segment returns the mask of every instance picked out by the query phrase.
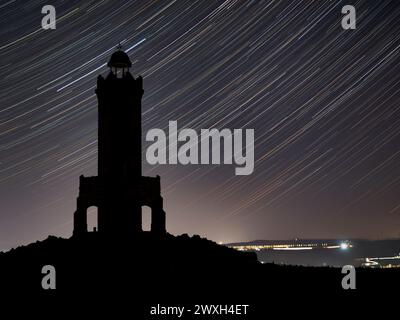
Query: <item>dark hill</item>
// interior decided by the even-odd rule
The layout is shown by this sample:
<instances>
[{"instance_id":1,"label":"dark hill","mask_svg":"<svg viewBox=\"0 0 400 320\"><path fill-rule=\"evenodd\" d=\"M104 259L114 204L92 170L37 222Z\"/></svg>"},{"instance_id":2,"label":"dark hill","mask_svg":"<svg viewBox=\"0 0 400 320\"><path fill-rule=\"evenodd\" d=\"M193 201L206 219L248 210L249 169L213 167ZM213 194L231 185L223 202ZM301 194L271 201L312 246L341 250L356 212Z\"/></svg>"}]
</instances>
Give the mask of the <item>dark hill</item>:
<instances>
[{"instance_id":1,"label":"dark hill","mask_svg":"<svg viewBox=\"0 0 400 320\"><path fill-rule=\"evenodd\" d=\"M339 268L296 267L257 263L256 254L251 252L240 252L196 236L190 237L186 235L155 237L148 232L134 238L105 239L98 233L88 233L86 237L65 239L53 237L0 254L0 267L1 295L10 297L17 294L20 300L22 295L37 298L45 297L52 298L63 297L62 301L68 301L72 308L77 303L86 304L95 301L97 310L114 309L117 304L120 311L127 310L134 314L141 314L137 319L154 319L148 316L151 306L159 304L192 306L196 304L249 304L252 315L261 315L272 308L279 308L282 302L317 301L325 301L337 296L352 297L367 296L372 292L381 292L399 283L400 270L383 270L357 269L357 291L342 290L341 282L343 275ZM42 276L41 270L44 265L53 265L56 269L56 290L43 290L41 286Z\"/></svg>"},{"instance_id":2,"label":"dark hill","mask_svg":"<svg viewBox=\"0 0 400 320\"><path fill-rule=\"evenodd\" d=\"M122 287L133 286L140 289L145 293L152 283L158 288L158 284L173 285L180 282L185 285L203 276L212 277L227 273L232 269L253 268L260 264L255 253L249 252L240 252L197 236L190 237L186 234L175 237L169 234L162 236L154 236L150 233L142 233L134 237L113 239L105 238L99 233L88 233L84 236L67 239L49 236L46 240L19 247L4 253L0 253L0 269L2 276L2 287L24 289L24 291L42 291L41 282L43 275L40 271L44 265L52 265L56 268L57 291L94 290L108 288L118 289ZM158 291L163 291L161 286Z\"/></svg>"}]
</instances>

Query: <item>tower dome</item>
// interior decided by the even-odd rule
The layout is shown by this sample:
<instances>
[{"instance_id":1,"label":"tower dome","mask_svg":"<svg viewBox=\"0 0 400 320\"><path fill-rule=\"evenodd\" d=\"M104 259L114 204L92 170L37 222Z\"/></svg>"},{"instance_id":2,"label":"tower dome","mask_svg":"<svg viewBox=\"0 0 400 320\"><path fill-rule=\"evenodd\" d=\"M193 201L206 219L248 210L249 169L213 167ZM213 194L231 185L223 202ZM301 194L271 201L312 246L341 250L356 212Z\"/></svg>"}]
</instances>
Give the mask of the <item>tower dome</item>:
<instances>
[{"instance_id":1,"label":"tower dome","mask_svg":"<svg viewBox=\"0 0 400 320\"><path fill-rule=\"evenodd\" d=\"M129 57L125 52L120 49L117 50L117 51L113 53L107 65L108 67L113 68L129 68L133 65L132 64Z\"/></svg>"},{"instance_id":2,"label":"tower dome","mask_svg":"<svg viewBox=\"0 0 400 320\"><path fill-rule=\"evenodd\" d=\"M128 55L122 50L121 51L121 47L119 44L118 49L118 50L113 53L107 65L110 69L113 74L117 77L125 77L125 75L129 73L129 69L132 65L132 64Z\"/></svg>"}]
</instances>

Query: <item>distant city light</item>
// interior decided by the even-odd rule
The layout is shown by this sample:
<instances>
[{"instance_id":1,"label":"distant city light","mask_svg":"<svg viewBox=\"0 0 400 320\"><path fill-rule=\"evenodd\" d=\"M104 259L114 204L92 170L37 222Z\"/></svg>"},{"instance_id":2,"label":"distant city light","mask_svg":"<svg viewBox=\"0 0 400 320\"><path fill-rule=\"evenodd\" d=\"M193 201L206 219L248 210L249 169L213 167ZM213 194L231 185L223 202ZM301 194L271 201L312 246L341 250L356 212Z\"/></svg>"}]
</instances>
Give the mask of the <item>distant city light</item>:
<instances>
[{"instance_id":1,"label":"distant city light","mask_svg":"<svg viewBox=\"0 0 400 320\"><path fill-rule=\"evenodd\" d=\"M273 248L273 250L311 250L314 248L310 247L279 247L281 248L277 247L279 248ZM255 249L258 251L261 249Z\"/></svg>"},{"instance_id":2,"label":"distant city light","mask_svg":"<svg viewBox=\"0 0 400 320\"><path fill-rule=\"evenodd\" d=\"M343 250L345 250L349 248L349 247L348 243L343 242L343 243L340 244L340 248Z\"/></svg>"},{"instance_id":3,"label":"distant city light","mask_svg":"<svg viewBox=\"0 0 400 320\"><path fill-rule=\"evenodd\" d=\"M349 249L353 247L352 243L348 241L339 242L329 244L328 242L322 242L300 241L296 240L294 241L279 241L275 242L269 241L268 243L260 244L245 244L247 243L241 244L231 245L227 244L227 246L235 249L241 251L252 251L275 250L301 250L324 249L334 249L345 250Z\"/></svg>"}]
</instances>

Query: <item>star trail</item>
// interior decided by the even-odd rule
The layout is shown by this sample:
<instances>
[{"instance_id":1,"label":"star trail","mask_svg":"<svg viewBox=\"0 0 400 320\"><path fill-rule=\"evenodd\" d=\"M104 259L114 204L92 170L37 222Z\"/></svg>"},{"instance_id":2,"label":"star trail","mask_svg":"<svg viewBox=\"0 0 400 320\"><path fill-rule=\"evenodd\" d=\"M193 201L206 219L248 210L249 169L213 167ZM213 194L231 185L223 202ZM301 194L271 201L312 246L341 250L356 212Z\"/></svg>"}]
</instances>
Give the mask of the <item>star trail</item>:
<instances>
[{"instance_id":1,"label":"star trail","mask_svg":"<svg viewBox=\"0 0 400 320\"><path fill-rule=\"evenodd\" d=\"M107 61L119 43L131 58L133 76L143 75L144 89L142 117L144 134L153 127L167 130L169 121L178 121L180 126L198 130L210 128L255 129L255 163L253 175L236 177L228 165L148 165L145 160L146 142L143 149L143 174L161 176L168 230L172 233L200 234L216 241L226 242L261 239L312 238L384 238L400 236L400 73L399 61L400 41L400 1L327 1L241 1L237 0L217 1L51 1L6 1L0 3L0 250L47 237L49 233L62 236L70 236L79 175L97 175L97 102L94 90L97 76L108 74ZM41 29L41 7L50 3L57 9L56 30ZM341 27L342 7L349 4L357 8L357 30L345 30Z\"/></svg>"}]
</instances>

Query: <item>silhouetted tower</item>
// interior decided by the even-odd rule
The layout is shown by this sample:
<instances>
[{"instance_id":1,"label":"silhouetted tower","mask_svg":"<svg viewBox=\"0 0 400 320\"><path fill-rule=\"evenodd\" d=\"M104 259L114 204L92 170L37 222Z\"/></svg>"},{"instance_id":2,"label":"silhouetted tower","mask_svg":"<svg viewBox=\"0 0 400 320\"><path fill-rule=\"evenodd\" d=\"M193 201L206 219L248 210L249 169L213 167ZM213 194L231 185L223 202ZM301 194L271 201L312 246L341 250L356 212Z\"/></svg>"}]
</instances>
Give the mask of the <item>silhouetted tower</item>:
<instances>
[{"instance_id":1,"label":"silhouetted tower","mask_svg":"<svg viewBox=\"0 0 400 320\"><path fill-rule=\"evenodd\" d=\"M130 74L129 69L132 64L127 54L121 50L119 50L112 54L108 65L110 72L105 79L101 76L98 77L96 93L98 98L98 135L99 139L98 162L98 174L101 179L111 180L116 179L122 182L133 181L132 179L138 180L142 174L141 167L141 101L143 93L143 83L141 75L136 79Z\"/></svg>"},{"instance_id":2,"label":"silhouetted tower","mask_svg":"<svg viewBox=\"0 0 400 320\"><path fill-rule=\"evenodd\" d=\"M86 209L94 204L98 209L98 232L113 234L132 234L142 231L142 206L147 204L152 210L152 219L151 232L165 233L165 215L162 198L160 194L160 177L142 177L141 160L141 101L143 93L143 81L141 76L134 78L129 71L132 64L127 54L119 48L112 56L108 64L110 71L106 78L98 76L96 93L98 100L98 177L80 177L80 191L77 202L77 210L74 216L74 236L87 232L87 222Z\"/></svg>"}]
</instances>

